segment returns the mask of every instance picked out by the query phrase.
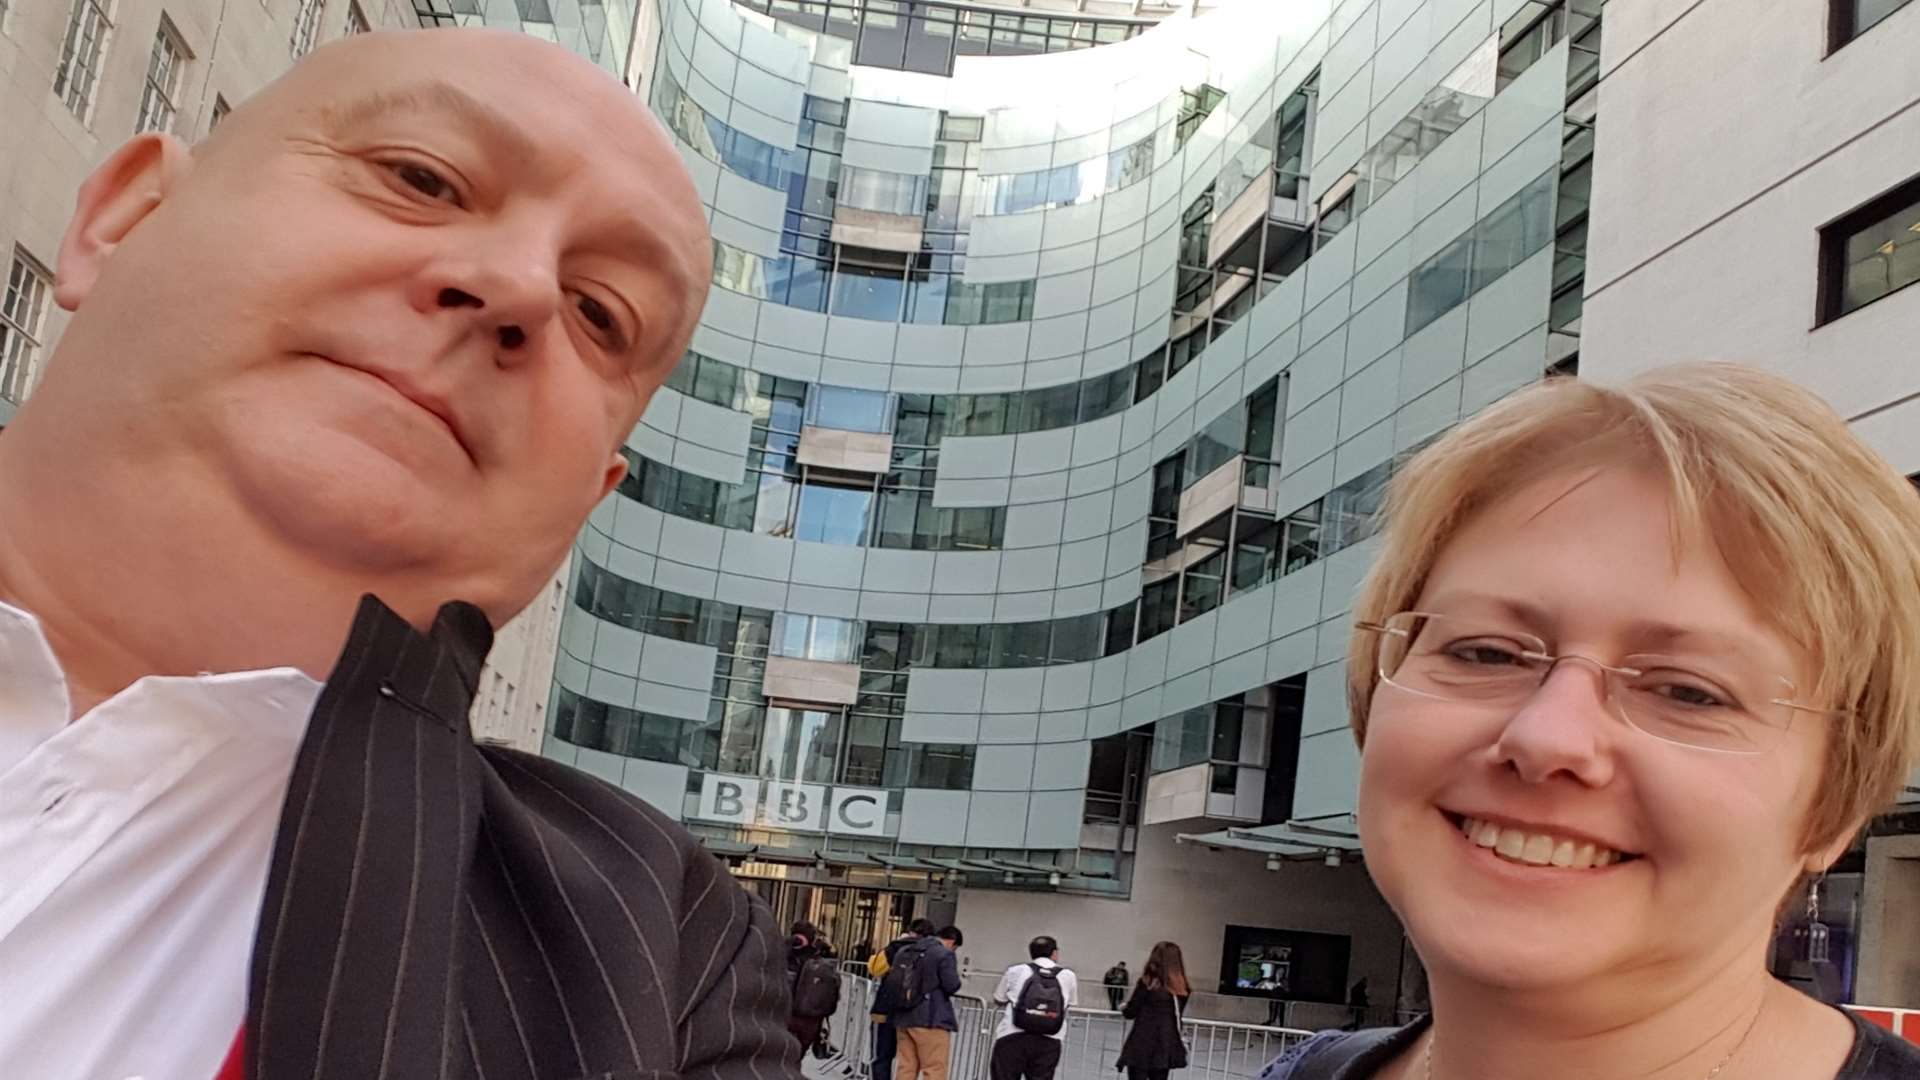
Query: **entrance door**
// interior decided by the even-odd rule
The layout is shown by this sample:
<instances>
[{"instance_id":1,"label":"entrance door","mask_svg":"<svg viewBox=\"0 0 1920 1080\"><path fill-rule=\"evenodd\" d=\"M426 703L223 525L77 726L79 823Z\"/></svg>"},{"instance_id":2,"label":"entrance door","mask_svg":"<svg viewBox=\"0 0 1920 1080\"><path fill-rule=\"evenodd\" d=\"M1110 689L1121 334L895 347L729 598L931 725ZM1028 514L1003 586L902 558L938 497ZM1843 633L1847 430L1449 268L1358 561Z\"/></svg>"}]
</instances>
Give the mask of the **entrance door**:
<instances>
[{"instance_id":1,"label":"entrance door","mask_svg":"<svg viewBox=\"0 0 1920 1080\"><path fill-rule=\"evenodd\" d=\"M812 923L826 936L842 960L864 958L901 935L915 914L917 893L782 881L755 880L754 891L771 904L781 931L802 920Z\"/></svg>"}]
</instances>

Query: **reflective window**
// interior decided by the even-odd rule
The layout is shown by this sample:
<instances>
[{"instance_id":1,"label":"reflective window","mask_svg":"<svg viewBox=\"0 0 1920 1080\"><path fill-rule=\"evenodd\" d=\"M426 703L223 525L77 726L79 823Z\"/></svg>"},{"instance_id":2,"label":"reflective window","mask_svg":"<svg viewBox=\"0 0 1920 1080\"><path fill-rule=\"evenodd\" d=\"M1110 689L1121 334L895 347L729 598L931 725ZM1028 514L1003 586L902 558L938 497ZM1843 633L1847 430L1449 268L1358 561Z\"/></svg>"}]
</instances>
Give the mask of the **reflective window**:
<instances>
[{"instance_id":1,"label":"reflective window","mask_svg":"<svg viewBox=\"0 0 1920 1080\"><path fill-rule=\"evenodd\" d=\"M1555 169L1537 178L1488 214L1466 232L1414 269L1410 278L1405 334L1411 336L1549 244L1553 237ZM1577 167L1567 178L1574 188L1570 197L1580 201L1579 186L1585 173Z\"/></svg>"},{"instance_id":2,"label":"reflective window","mask_svg":"<svg viewBox=\"0 0 1920 1080\"><path fill-rule=\"evenodd\" d=\"M1150 767L1154 773L1168 771L1208 761L1214 708L1207 704L1156 721Z\"/></svg>"},{"instance_id":3,"label":"reflective window","mask_svg":"<svg viewBox=\"0 0 1920 1080\"><path fill-rule=\"evenodd\" d=\"M794 539L839 545L856 546L865 543L874 496L872 489L848 488L815 483L801 484L793 533Z\"/></svg>"},{"instance_id":4,"label":"reflective window","mask_svg":"<svg viewBox=\"0 0 1920 1080\"><path fill-rule=\"evenodd\" d=\"M817 426L846 431L884 433L891 429L894 413L893 395L886 392L865 390L819 384L813 387L811 402L811 422Z\"/></svg>"},{"instance_id":5,"label":"reflective window","mask_svg":"<svg viewBox=\"0 0 1920 1080\"><path fill-rule=\"evenodd\" d=\"M1920 281L1920 176L1839 219L1821 231L1822 323L1831 321Z\"/></svg>"},{"instance_id":6,"label":"reflective window","mask_svg":"<svg viewBox=\"0 0 1920 1080\"><path fill-rule=\"evenodd\" d=\"M26 400L38 380L42 356L42 324L53 285L53 275L23 250L16 247L10 264L4 290L0 295L0 397L17 404Z\"/></svg>"},{"instance_id":7,"label":"reflective window","mask_svg":"<svg viewBox=\"0 0 1920 1080\"><path fill-rule=\"evenodd\" d=\"M1888 17L1908 4L1910 0L1829 0L1832 12L1829 49L1837 49L1876 26Z\"/></svg>"}]
</instances>

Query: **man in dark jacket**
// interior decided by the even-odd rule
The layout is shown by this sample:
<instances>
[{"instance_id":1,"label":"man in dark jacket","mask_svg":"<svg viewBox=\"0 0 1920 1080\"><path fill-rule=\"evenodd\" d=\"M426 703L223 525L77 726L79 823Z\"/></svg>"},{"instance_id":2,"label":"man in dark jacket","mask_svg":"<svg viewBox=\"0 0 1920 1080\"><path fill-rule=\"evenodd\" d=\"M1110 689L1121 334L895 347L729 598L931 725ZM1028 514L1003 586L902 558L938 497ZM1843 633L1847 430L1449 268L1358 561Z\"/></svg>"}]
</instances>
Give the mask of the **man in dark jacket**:
<instances>
[{"instance_id":1,"label":"man in dark jacket","mask_svg":"<svg viewBox=\"0 0 1920 1080\"><path fill-rule=\"evenodd\" d=\"M304 1080L572 1080L584 1076L797 1080L780 944L768 914L687 831L628 792L542 757L474 744L467 718L494 627L543 594L588 514L623 478L622 442L689 342L710 277L705 211L669 136L631 92L577 55L517 33L451 29L356 35L319 49L190 149L168 133L141 133L110 156L81 189L59 260L55 300L74 315L37 388L0 437L0 693L8 731L1 752L0 868L9 892L0 963L0 1076Z\"/></svg>"},{"instance_id":2,"label":"man in dark jacket","mask_svg":"<svg viewBox=\"0 0 1920 1080\"><path fill-rule=\"evenodd\" d=\"M957 1029L957 1020L950 998L963 988L954 951L965 939L958 928L950 926L936 933L931 922L922 918L912 925L918 939L903 946L892 959L895 970L910 970L918 986L908 987L902 978L899 990L902 997L892 1015L898 1039L894 1080L914 1080L923 1075L932 1080L946 1080L953 1032Z\"/></svg>"},{"instance_id":3,"label":"man in dark jacket","mask_svg":"<svg viewBox=\"0 0 1920 1080\"><path fill-rule=\"evenodd\" d=\"M791 994L788 1030L804 1052L818 1041L826 1016L802 1016L798 990L802 977L811 961L826 958L827 954L817 929L809 921L794 922L790 930L787 965L790 985L795 992Z\"/></svg>"}]
</instances>

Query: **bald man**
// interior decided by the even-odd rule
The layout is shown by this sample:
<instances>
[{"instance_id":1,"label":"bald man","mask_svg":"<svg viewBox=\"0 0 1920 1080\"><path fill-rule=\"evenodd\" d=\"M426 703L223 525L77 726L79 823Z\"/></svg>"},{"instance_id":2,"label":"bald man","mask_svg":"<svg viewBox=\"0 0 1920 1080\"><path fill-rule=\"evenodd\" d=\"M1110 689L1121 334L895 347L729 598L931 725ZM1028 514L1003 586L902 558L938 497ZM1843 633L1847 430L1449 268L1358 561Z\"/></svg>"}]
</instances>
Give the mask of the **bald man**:
<instances>
[{"instance_id":1,"label":"bald man","mask_svg":"<svg viewBox=\"0 0 1920 1080\"><path fill-rule=\"evenodd\" d=\"M687 1077L750 1080L797 1076L780 947L767 914L679 827L625 793L551 761L473 744L465 719L492 630L541 591L589 511L623 476L619 446L691 337L709 278L710 247L700 203L664 131L620 84L562 50L513 33L440 30L355 37L318 51L191 151L164 134L137 136L86 181L59 255L56 299L75 314L38 390L0 441L0 1077L25 1080Z\"/></svg>"}]
</instances>

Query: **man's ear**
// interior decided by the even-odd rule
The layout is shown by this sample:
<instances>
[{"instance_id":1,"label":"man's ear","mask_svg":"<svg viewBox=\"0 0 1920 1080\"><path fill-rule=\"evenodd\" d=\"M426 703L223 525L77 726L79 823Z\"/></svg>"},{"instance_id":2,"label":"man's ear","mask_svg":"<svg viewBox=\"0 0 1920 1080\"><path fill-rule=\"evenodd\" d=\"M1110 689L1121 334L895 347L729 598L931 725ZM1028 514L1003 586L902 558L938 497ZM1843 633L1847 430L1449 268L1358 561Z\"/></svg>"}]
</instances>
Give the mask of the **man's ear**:
<instances>
[{"instance_id":1,"label":"man's ear","mask_svg":"<svg viewBox=\"0 0 1920 1080\"><path fill-rule=\"evenodd\" d=\"M184 144L170 134L144 133L125 143L94 171L80 188L75 213L60 246L54 296L60 308L75 311L91 292L119 244L174 190L192 168L192 156Z\"/></svg>"},{"instance_id":2,"label":"man's ear","mask_svg":"<svg viewBox=\"0 0 1920 1080\"><path fill-rule=\"evenodd\" d=\"M614 490L625 477L627 472L627 463L624 456L616 452L609 461L604 474L602 490L600 495L601 499Z\"/></svg>"}]
</instances>

